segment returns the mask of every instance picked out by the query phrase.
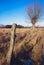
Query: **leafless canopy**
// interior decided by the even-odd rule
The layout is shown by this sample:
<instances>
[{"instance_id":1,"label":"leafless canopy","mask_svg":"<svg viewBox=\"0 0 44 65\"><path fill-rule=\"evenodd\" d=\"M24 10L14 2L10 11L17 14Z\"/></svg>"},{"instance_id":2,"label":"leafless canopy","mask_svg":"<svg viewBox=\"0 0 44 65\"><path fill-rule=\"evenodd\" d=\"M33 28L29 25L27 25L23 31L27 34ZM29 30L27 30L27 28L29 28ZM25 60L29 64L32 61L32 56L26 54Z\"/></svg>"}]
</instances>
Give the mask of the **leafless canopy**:
<instances>
[{"instance_id":1,"label":"leafless canopy","mask_svg":"<svg viewBox=\"0 0 44 65\"><path fill-rule=\"evenodd\" d=\"M35 24L36 23L38 18L40 17L41 13L41 7L37 5L39 4L36 4L36 0L34 0L34 7L32 6L33 7L29 6L28 5L28 10L27 11L29 18L30 16L31 22L34 26Z\"/></svg>"}]
</instances>

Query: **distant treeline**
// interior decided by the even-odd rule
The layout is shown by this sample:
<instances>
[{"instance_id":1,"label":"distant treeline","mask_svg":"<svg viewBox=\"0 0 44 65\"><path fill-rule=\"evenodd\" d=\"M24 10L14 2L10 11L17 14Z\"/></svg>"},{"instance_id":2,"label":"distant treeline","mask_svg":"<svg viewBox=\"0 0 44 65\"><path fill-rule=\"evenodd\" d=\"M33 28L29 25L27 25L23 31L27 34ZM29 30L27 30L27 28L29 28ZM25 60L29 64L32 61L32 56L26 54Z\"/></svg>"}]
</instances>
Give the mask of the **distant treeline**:
<instances>
[{"instance_id":1,"label":"distant treeline","mask_svg":"<svg viewBox=\"0 0 44 65\"><path fill-rule=\"evenodd\" d=\"M31 28L33 26L29 27L24 26L20 25L17 25L16 23L16 28ZM11 25L6 25L5 28L11 28L13 26ZM39 27L35 26L35 28L44 28L44 27Z\"/></svg>"},{"instance_id":2,"label":"distant treeline","mask_svg":"<svg viewBox=\"0 0 44 65\"><path fill-rule=\"evenodd\" d=\"M11 28L13 26L11 25L0 25L0 28ZM17 25L16 23L16 28L32 28L30 27L23 26L21 25ZM35 28L44 28L44 27L36 27L35 25Z\"/></svg>"},{"instance_id":3,"label":"distant treeline","mask_svg":"<svg viewBox=\"0 0 44 65\"><path fill-rule=\"evenodd\" d=\"M21 25L17 25L16 23L16 28L23 28L25 27ZM13 26L11 25L6 25L5 28L11 28Z\"/></svg>"},{"instance_id":4,"label":"distant treeline","mask_svg":"<svg viewBox=\"0 0 44 65\"><path fill-rule=\"evenodd\" d=\"M7 25L3 26L5 25L1 26L0 24L0 28L11 28L13 26L11 25ZM16 28L23 28L25 27L21 25L17 25L16 23Z\"/></svg>"}]
</instances>

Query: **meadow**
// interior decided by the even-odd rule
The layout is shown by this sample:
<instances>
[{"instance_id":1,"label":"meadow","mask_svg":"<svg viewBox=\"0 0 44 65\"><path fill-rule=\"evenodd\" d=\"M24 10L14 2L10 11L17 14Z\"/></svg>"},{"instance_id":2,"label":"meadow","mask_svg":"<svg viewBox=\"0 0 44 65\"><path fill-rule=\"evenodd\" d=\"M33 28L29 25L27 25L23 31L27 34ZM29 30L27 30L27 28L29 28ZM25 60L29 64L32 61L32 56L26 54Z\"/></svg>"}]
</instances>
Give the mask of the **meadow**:
<instances>
[{"instance_id":1,"label":"meadow","mask_svg":"<svg viewBox=\"0 0 44 65\"><path fill-rule=\"evenodd\" d=\"M42 61L44 57L44 28L35 28L35 29L38 29L38 30L35 31L34 32L32 32L32 28L16 28L16 38L15 38L14 49L13 49L13 55L14 55L14 57L17 57L18 56L18 57L21 61L24 60L25 58L27 58L27 57L30 58L32 60L32 63L33 65L35 64L35 65L37 64L37 61L39 65L40 65L39 63L41 62L41 63L44 63ZM10 38L11 38L11 28L0 28L0 65L2 65L4 63L4 60L5 60L7 53L9 49L9 46L10 46ZM40 29L40 32L39 32L39 29ZM41 33L42 33L42 36L41 36ZM24 53L24 50L26 53ZM25 44L28 43L28 44ZM23 53L24 53L24 54ZM14 64L13 65L14 65ZM42 64L41 64L42 65ZM43 65L44 65L44 64Z\"/></svg>"}]
</instances>

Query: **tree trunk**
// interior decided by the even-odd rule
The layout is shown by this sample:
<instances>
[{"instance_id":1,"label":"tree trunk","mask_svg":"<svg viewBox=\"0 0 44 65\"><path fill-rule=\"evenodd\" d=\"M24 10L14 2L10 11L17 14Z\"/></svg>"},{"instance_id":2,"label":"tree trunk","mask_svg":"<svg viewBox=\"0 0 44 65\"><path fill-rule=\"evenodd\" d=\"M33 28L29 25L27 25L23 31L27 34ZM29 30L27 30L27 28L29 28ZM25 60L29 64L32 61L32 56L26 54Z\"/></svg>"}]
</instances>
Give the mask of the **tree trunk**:
<instances>
[{"instance_id":1,"label":"tree trunk","mask_svg":"<svg viewBox=\"0 0 44 65\"><path fill-rule=\"evenodd\" d=\"M32 25L32 29L34 30L35 29L35 25L33 23Z\"/></svg>"}]
</instances>

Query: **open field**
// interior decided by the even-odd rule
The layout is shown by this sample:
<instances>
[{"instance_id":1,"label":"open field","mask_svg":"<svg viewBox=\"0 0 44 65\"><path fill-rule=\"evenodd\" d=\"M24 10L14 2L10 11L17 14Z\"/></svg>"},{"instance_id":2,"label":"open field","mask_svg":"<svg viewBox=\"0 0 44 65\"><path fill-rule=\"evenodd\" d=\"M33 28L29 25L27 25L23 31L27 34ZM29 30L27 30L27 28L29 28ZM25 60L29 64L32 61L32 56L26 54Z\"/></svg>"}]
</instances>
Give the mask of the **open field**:
<instances>
[{"instance_id":1,"label":"open field","mask_svg":"<svg viewBox=\"0 0 44 65\"><path fill-rule=\"evenodd\" d=\"M26 55L25 53L24 55L19 57L21 59L25 59L25 57L27 57L31 58L32 61L37 62L40 60L42 62L41 60L43 59L40 57L44 57L44 28L38 28L38 30L33 32L31 32L32 30L32 28L16 28L16 36L14 46L13 53L15 58L16 55L19 55L19 52L21 55L23 51L24 52L25 49L26 53L29 49L29 53ZM3 63L9 48L10 44L11 33L11 29L9 28L0 28L0 64ZM28 43L27 47L26 45L25 47L25 43ZM40 33L39 31L38 33L39 29L41 29ZM42 31L42 37L40 34ZM38 41L39 42L36 41L37 39ZM33 45L33 49L32 47ZM36 27L36 29L37 29L37 28ZM31 41L30 42L30 40L31 40ZM30 49L31 49L31 50L30 51ZM24 57L23 58L23 56L24 56Z\"/></svg>"},{"instance_id":2,"label":"open field","mask_svg":"<svg viewBox=\"0 0 44 65\"><path fill-rule=\"evenodd\" d=\"M25 32L30 30L31 29L33 28L16 28L16 32ZM0 33L1 31L4 32L2 31L9 32L10 31L11 33L11 28L0 28ZM42 28L37 27L42 30L43 34L44 32L44 26L43 28L41 27Z\"/></svg>"}]
</instances>

